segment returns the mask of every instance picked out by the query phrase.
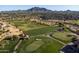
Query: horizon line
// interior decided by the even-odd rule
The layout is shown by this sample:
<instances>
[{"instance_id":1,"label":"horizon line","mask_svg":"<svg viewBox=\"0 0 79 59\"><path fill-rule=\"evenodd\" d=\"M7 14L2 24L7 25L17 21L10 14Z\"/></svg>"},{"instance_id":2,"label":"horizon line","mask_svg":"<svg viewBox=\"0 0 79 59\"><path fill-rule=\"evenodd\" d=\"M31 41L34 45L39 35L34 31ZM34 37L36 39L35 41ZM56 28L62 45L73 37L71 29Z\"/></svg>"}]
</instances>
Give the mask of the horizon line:
<instances>
[{"instance_id":1,"label":"horizon line","mask_svg":"<svg viewBox=\"0 0 79 59\"><path fill-rule=\"evenodd\" d=\"M72 5L0 5L0 11L10 11L23 10L27 10L35 7L44 8L49 9L47 10L58 11L65 11L69 10L72 11L79 11L79 7L78 9L79 5L76 6Z\"/></svg>"}]
</instances>

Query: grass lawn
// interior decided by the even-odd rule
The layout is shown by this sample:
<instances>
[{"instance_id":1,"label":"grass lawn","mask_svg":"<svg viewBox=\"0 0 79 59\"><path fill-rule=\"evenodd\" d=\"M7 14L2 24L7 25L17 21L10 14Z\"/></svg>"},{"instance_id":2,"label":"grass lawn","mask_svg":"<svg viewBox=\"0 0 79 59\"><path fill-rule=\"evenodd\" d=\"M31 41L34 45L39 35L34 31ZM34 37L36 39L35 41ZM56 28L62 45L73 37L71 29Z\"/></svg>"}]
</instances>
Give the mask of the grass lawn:
<instances>
[{"instance_id":1,"label":"grass lawn","mask_svg":"<svg viewBox=\"0 0 79 59\"><path fill-rule=\"evenodd\" d=\"M71 21L74 25L75 24L79 25L79 20L73 20Z\"/></svg>"},{"instance_id":2,"label":"grass lawn","mask_svg":"<svg viewBox=\"0 0 79 59\"><path fill-rule=\"evenodd\" d=\"M70 36L71 32L67 32L63 31L65 32L56 32L52 35L55 37L59 40L64 41L62 42L67 43L71 42L71 39L75 36L68 37L69 34Z\"/></svg>"},{"instance_id":3,"label":"grass lawn","mask_svg":"<svg viewBox=\"0 0 79 59\"><path fill-rule=\"evenodd\" d=\"M39 28L46 27L46 25L36 24L38 23L28 21L20 20L9 20L8 22L13 25L18 27L19 28L24 31L35 29Z\"/></svg>"},{"instance_id":4,"label":"grass lawn","mask_svg":"<svg viewBox=\"0 0 79 59\"><path fill-rule=\"evenodd\" d=\"M25 48L26 50L26 52L30 52L34 51L39 48L39 47L43 45L43 41L39 40L41 41L35 41L30 44Z\"/></svg>"},{"instance_id":5,"label":"grass lawn","mask_svg":"<svg viewBox=\"0 0 79 59\"><path fill-rule=\"evenodd\" d=\"M31 38L27 40L27 39L22 41L22 42L16 51L19 52L26 53L24 52L29 53L30 52L31 53L35 52L38 53L36 52L41 53L56 53L60 51L60 50L64 45L58 41L56 40L59 40L65 43L67 43L71 41L72 37L68 37L66 36L72 32L69 32L67 28L64 28L66 29L62 32L57 31L57 29L60 27L56 26L52 25L53 26L49 26L38 24L34 22L27 21L21 20L22 21L18 20L10 20L9 22L14 25L21 29L23 31L27 33L30 37ZM17 42L18 41L14 42L16 41L10 41L8 45L7 43L4 49L11 49L12 50L16 44ZM52 33L54 37L57 37L55 38L51 37L53 38L49 38L48 36L43 36L43 34L46 35L50 35L48 34ZM36 40L36 39L40 39L41 40Z\"/></svg>"},{"instance_id":6,"label":"grass lawn","mask_svg":"<svg viewBox=\"0 0 79 59\"><path fill-rule=\"evenodd\" d=\"M43 36L39 36L35 38L41 39L42 39L42 40L44 43L42 46L35 51L32 51L38 53L36 52L40 53L38 52L43 53L41 52L46 53L55 53L60 51L60 50L64 45L59 42L55 40L53 39L55 38L49 39L51 38Z\"/></svg>"},{"instance_id":7,"label":"grass lawn","mask_svg":"<svg viewBox=\"0 0 79 59\"><path fill-rule=\"evenodd\" d=\"M0 49L1 50L2 50L6 53L7 52L12 52L14 48L18 41L19 40L12 41L14 40L4 40L0 42L0 46L1 44ZM3 48L3 46L4 46L4 47ZM6 50L7 50L7 51L6 52ZM1 52L3 51L0 51Z\"/></svg>"},{"instance_id":8,"label":"grass lawn","mask_svg":"<svg viewBox=\"0 0 79 59\"><path fill-rule=\"evenodd\" d=\"M33 37L26 41L22 42L17 51L20 52L33 52L31 53L35 52L44 53L49 52L53 53L51 52L59 52L59 50L64 46L62 44L57 41L54 40L49 38L50 37L39 36L35 36L37 37ZM37 39L42 39L40 40L35 40Z\"/></svg>"},{"instance_id":9,"label":"grass lawn","mask_svg":"<svg viewBox=\"0 0 79 59\"><path fill-rule=\"evenodd\" d=\"M31 36L40 35L40 34L44 34L52 32L56 32L54 31L58 28L55 26L48 26L46 27L40 28L27 31L26 33Z\"/></svg>"},{"instance_id":10,"label":"grass lawn","mask_svg":"<svg viewBox=\"0 0 79 59\"><path fill-rule=\"evenodd\" d=\"M29 30L41 28L46 27L46 26L34 23L30 22L28 24L24 24L21 26L19 26L17 27L24 31L28 31Z\"/></svg>"}]
</instances>

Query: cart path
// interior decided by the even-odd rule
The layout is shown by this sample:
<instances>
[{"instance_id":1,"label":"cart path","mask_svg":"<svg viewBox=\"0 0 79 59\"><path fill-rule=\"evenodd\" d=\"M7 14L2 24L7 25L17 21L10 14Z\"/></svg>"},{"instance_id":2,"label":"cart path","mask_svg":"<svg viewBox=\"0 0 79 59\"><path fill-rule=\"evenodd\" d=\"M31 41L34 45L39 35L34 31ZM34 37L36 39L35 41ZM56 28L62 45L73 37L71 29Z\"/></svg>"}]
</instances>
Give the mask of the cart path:
<instances>
[{"instance_id":1,"label":"cart path","mask_svg":"<svg viewBox=\"0 0 79 59\"><path fill-rule=\"evenodd\" d=\"M41 35L32 36L30 37L42 36L49 37L49 38L54 40L59 42L60 43L64 45L65 45L67 44L53 37L51 37L48 33L48 36L47 36L43 34ZM54 38L55 39L53 39L53 38Z\"/></svg>"},{"instance_id":2,"label":"cart path","mask_svg":"<svg viewBox=\"0 0 79 59\"><path fill-rule=\"evenodd\" d=\"M18 48L22 42L22 40L19 40L19 41L14 48L13 52L15 53Z\"/></svg>"}]
</instances>

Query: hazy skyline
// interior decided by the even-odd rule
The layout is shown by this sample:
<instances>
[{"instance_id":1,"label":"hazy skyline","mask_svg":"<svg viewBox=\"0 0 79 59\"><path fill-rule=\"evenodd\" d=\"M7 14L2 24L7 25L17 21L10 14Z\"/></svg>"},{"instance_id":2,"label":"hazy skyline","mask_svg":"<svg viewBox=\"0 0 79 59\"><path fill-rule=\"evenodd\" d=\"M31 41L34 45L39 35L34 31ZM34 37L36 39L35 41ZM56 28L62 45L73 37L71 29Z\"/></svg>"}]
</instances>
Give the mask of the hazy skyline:
<instances>
[{"instance_id":1,"label":"hazy skyline","mask_svg":"<svg viewBox=\"0 0 79 59\"><path fill-rule=\"evenodd\" d=\"M63 10L63 11L66 10L79 11L79 5L0 5L0 11L4 11L15 10L25 10L29 9L33 7L38 7L47 8L47 9L60 11Z\"/></svg>"}]
</instances>

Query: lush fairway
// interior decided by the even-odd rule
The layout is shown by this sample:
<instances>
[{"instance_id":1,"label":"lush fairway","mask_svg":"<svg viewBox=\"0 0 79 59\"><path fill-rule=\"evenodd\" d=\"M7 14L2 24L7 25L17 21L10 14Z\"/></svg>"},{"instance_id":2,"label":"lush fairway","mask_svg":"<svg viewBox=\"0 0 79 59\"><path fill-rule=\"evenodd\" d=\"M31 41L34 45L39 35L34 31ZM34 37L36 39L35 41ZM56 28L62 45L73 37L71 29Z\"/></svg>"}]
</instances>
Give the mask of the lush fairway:
<instances>
[{"instance_id":1,"label":"lush fairway","mask_svg":"<svg viewBox=\"0 0 79 59\"><path fill-rule=\"evenodd\" d=\"M48 37L41 36L38 36L30 38L30 40L23 41L21 45L19 47L17 51L20 52L39 52L39 53L43 52L44 53L49 52L53 53L51 52L59 52L60 50L64 45L60 43L57 41L55 41L52 37L52 39ZM38 40L37 41L37 39L38 39Z\"/></svg>"},{"instance_id":2,"label":"lush fairway","mask_svg":"<svg viewBox=\"0 0 79 59\"><path fill-rule=\"evenodd\" d=\"M43 41L39 40L41 41L35 41L27 46L26 49L27 52L31 52L36 50L37 49L41 46L43 45Z\"/></svg>"},{"instance_id":3,"label":"lush fairway","mask_svg":"<svg viewBox=\"0 0 79 59\"><path fill-rule=\"evenodd\" d=\"M33 22L22 20L10 20L9 22L13 25L14 25L19 28L30 36L30 38L28 40L26 39L22 41L22 42L16 51L19 52L23 52L24 53L25 52L30 53L28 52L33 53L35 52L38 53L36 52L41 53L43 52L44 53L48 52L47 53L51 52L49 53L55 53L59 52L64 45L60 42L62 42L66 44L71 41L72 37L69 37L67 36L72 33L69 31L68 30L64 25L62 28L64 28L64 30L60 32L60 31L57 30L61 28L61 27L57 26L53 25L51 26L47 26L43 24L40 24ZM13 50L13 49L17 43L17 42L14 41L13 44L11 41L12 44L9 46L8 44L8 48L7 47L7 46L6 45L5 50L7 48L7 49L11 49ZM52 36L49 35L52 34Z\"/></svg>"},{"instance_id":4,"label":"lush fairway","mask_svg":"<svg viewBox=\"0 0 79 59\"><path fill-rule=\"evenodd\" d=\"M38 35L45 34L52 32L56 32L54 31L58 28L54 26L48 26L46 27L40 28L32 30L27 31L26 33L32 36Z\"/></svg>"},{"instance_id":5,"label":"lush fairway","mask_svg":"<svg viewBox=\"0 0 79 59\"><path fill-rule=\"evenodd\" d=\"M29 20L24 21L26 20L9 20L8 22L13 25L19 28L24 31L33 30L31 29L36 29L44 27L46 27L46 25L36 24L38 23L27 21Z\"/></svg>"},{"instance_id":6,"label":"lush fairway","mask_svg":"<svg viewBox=\"0 0 79 59\"><path fill-rule=\"evenodd\" d=\"M66 31L62 32L55 32L53 35L53 37L57 38L59 40L64 41L62 42L67 43L71 42L71 39L75 36L67 36L72 34L74 33L68 32L64 32Z\"/></svg>"}]
</instances>

